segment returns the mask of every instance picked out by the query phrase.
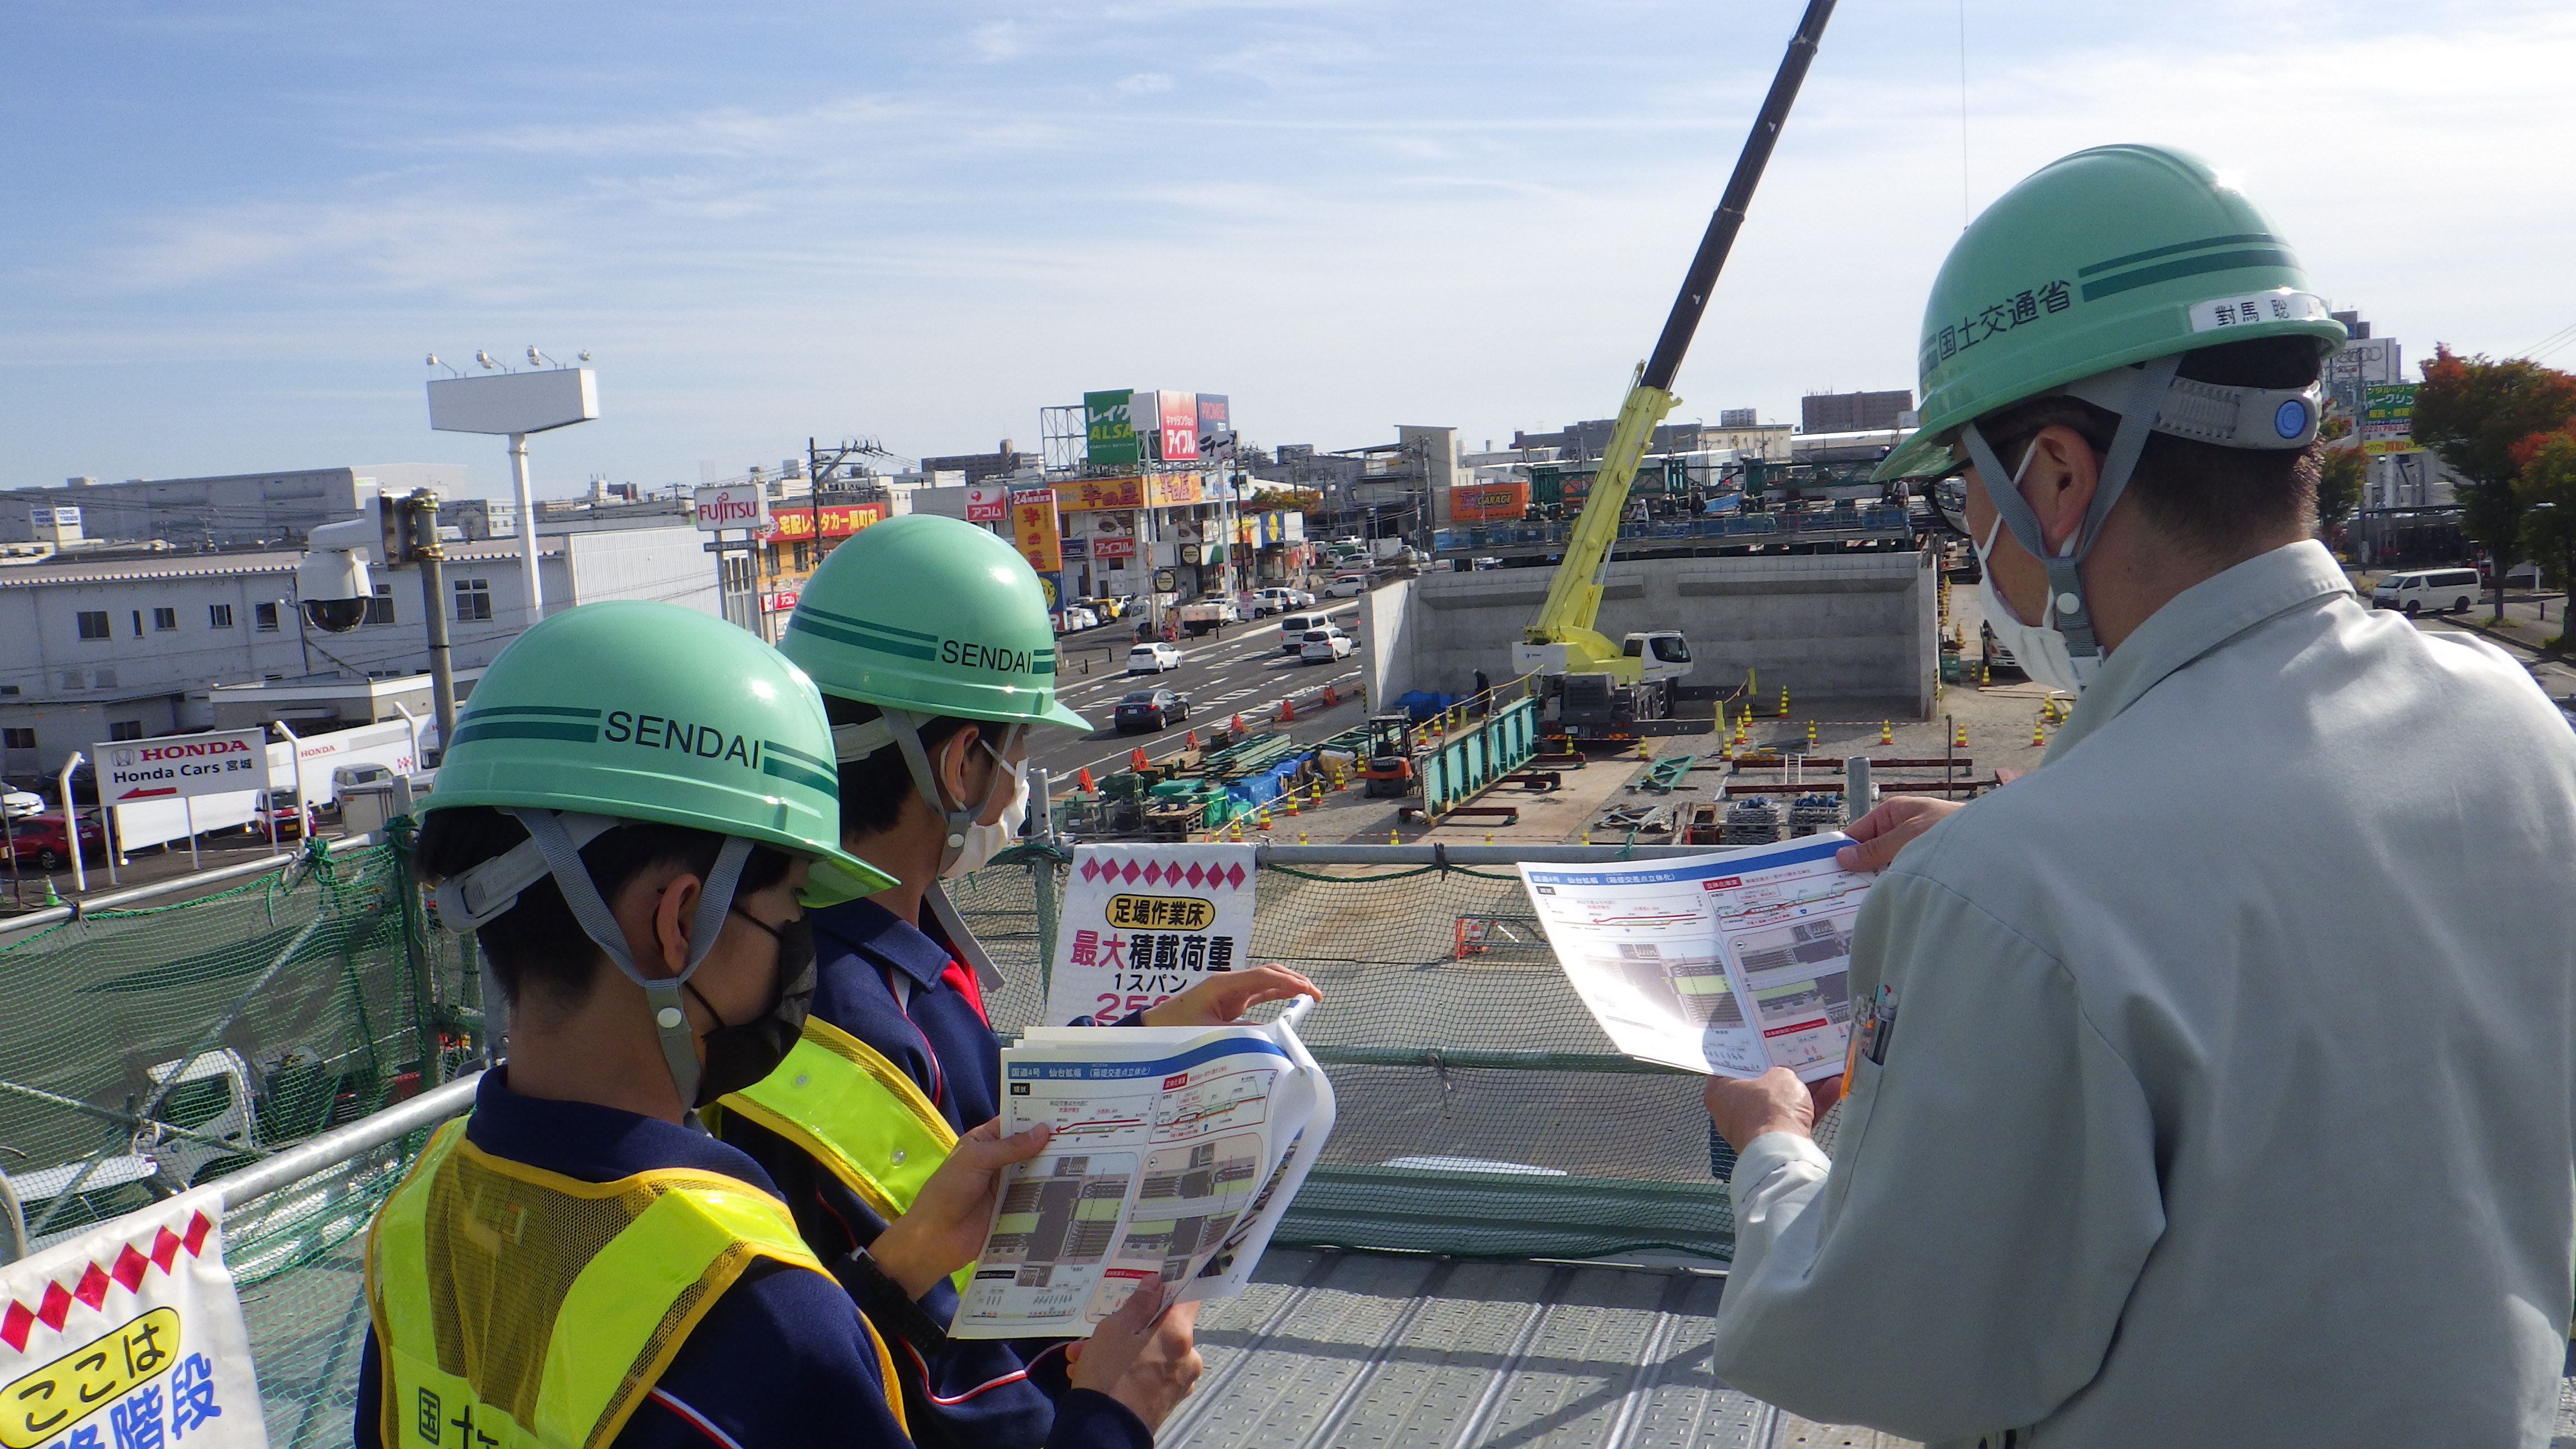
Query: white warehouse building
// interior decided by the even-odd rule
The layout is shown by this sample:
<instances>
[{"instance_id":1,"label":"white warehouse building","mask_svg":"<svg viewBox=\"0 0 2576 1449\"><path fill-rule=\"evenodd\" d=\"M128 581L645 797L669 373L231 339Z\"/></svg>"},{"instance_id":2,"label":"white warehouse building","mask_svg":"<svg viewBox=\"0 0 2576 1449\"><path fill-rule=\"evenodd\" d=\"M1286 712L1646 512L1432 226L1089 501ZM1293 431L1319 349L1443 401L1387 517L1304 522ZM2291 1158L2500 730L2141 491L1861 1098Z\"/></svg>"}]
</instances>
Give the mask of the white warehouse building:
<instances>
[{"instance_id":1,"label":"white warehouse building","mask_svg":"<svg viewBox=\"0 0 2576 1449\"><path fill-rule=\"evenodd\" d=\"M0 772L16 783L55 773L69 754L101 742L217 727L213 688L259 682L359 681L421 674L428 665L420 569L370 569L376 600L358 628L332 635L306 626L293 599L298 550L250 550L206 553L130 553L0 567L0 757ZM654 599L719 614L717 574L693 526L573 530L540 535L541 590L548 612L606 599ZM441 610L448 617L454 669L485 666L523 626L526 594L516 541L449 543Z\"/></svg>"}]
</instances>

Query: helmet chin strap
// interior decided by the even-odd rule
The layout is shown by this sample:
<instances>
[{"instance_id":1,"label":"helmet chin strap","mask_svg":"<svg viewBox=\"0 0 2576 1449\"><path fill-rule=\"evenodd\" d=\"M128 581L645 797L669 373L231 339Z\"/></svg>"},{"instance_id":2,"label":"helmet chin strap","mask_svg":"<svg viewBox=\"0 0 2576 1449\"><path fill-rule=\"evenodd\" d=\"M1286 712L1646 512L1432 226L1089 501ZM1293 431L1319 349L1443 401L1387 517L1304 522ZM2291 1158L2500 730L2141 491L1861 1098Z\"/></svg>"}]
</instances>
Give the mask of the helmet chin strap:
<instances>
[{"instance_id":1,"label":"helmet chin strap","mask_svg":"<svg viewBox=\"0 0 2576 1449\"><path fill-rule=\"evenodd\" d=\"M545 859L562 896L583 931L627 978L643 990L685 1120L692 1123L701 1069L682 999L682 988L715 945L753 841L739 836L726 838L704 882L691 925L687 960L682 971L674 977L647 978L639 971L629 951L623 929L607 906L556 811L513 808L505 812L522 822Z\"/></svg>"},{"instance_id":2,"label":"helmet chin strap","mask_svg":"<svg viewBox=\"0 0 2576 1449\"><path fill-rule=\"evenodd\" d=\"M942 846L938 874L944 874L964 852L968 831L992 805L996 792L1003 789L1010 772L996 767L981 798L952 810L944 804L944 795L918 732L934 715L881 707L881 717L888 725L893 744L900 750L920 796L942 823ZM978 721L979 733L998 728L1004 733L999 747L984 740L997 765L1023 724L1002 725ZM853 757L842 752L843 761Z\"/></svg>"},{"instance_id":3,"label":"helmet chin strap","mask_svg":"<svg viewBox=\"0 0 2576 1449\"><path fill-rule=\"evenodd\" d=\"M2066 639L2069 658L2080 680L2088 683L2103 663L2103 655L2085 599L2080 568L2094 545L2107 515L2125 491L2181 360L2178 354L2156 359L2139 368L2129 397L2116 410L2121 418L2081 525L2060 551L2049 551L2040 522L1975 422L1964 426L1960 436L1999 515L2020 546L2046 569L2052 609L2040 612Z\"/></svg>"}]
</instances>

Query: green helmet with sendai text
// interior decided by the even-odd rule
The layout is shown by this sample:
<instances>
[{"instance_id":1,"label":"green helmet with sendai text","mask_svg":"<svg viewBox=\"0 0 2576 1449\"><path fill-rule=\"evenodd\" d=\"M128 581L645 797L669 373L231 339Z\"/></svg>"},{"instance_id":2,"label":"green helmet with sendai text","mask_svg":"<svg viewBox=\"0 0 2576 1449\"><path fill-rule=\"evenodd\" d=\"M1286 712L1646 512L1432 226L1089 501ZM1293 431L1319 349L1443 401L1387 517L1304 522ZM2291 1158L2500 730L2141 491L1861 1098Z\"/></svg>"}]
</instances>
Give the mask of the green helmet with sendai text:
<instances>
[{"instance_id":1,"label":"green helmet with sendai text","mask_svg":"<svg viewBox=\"0 0 2576 1449\"><path fill-rule=\"evenodd\" d=\"M957 519L914 513L876 523L831 550L803 589L778 647L830 694L919 715L1088 728L1088 722L1058 701L1057 643L1039 578L1014 548L991 532Z\"/></svg>"},{"instance_id":2,"label":"green helmet with sendai text","mask_svg":"<svg viewBox=\"0 0 2576 1449\"><path fill-rule=\"evenodd\" d=\"M889 877L842 851L832 737L819 693L801 670L761 640L715 616L669 603L609 601L582 605L544 619L507 646L479 679L446 746L426 810L472 805L557 811L679 826L742 838L827 861L887 884Z\"/></svg>"}]
</instances>

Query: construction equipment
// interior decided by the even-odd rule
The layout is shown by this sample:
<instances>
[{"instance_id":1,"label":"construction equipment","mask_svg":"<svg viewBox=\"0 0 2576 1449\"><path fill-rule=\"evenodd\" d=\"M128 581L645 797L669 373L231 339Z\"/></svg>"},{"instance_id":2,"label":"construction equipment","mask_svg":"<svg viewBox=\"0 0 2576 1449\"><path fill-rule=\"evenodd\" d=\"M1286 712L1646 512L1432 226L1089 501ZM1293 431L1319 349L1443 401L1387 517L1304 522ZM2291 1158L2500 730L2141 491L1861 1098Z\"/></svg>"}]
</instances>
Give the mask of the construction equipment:
<instances>
[{"instance_id":1,"label":"construction equipment","mask_svg":"<svg viewBox=\"0 0 2576 1449\"><path fill-rule=\"evenodd\" d=\"M1537 676L1548 719L1575 738L1629 738L1639 722L1670 718L1678 683L1693 668L1689 643L1678 629L1631 632L1617 645L1595 629L1607 568L1636 472L1656 426L1680 401L1669 391L1833 8L1835 0L1809 0L1650 357L1638 368L1545 600L1513 651L1517 671Z\"/></svg>"},{"instance_id":2,"label":"construction equipment","mask_svg":"<svg viewBox=\"0 0 2576 1449\"><path fill-rule=\"evenodd\" d=\"M1359 752L1365 797L1394 798L1411 793L1414 776L1411 745L1412 721L1401 713L1371 716Z\"/></svg>"}]
</instances>

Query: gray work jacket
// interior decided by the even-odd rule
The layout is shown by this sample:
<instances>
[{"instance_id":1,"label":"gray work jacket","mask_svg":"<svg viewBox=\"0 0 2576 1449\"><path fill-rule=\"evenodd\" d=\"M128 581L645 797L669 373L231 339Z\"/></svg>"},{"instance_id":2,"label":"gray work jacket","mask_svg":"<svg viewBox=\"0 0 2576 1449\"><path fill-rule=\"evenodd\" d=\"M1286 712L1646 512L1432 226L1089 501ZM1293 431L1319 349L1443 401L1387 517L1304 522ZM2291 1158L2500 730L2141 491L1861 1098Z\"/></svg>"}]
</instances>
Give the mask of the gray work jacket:
<instances>
[{"instance_id":1,"label":"gray work jacket","mask_svg":"<svg viewBox=\"0 0 2576 1449\"><path fill-rule=\"evenodd\" d=\"M2546 1446L2566 1347L2576 1209L2576 735L2523 669L2486 643L2433 635L2358 603L2326 550L2304 542L2251 559L2179 595L2119 645L2034 772L1945 819L1898 855L1855 923L1852 1000L1895 1003L1881 1060L1856 1066L1831 1162L1806 1138L1772 1133L1750 1144L1732 1178L1741 1220L1735 1267L1716 1326L1715 1370L1730 1383L1806 1416L1942 1443L2055 1446Z\"/></svg>"}]
</instances>

